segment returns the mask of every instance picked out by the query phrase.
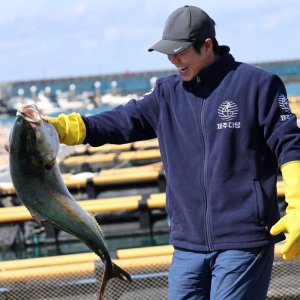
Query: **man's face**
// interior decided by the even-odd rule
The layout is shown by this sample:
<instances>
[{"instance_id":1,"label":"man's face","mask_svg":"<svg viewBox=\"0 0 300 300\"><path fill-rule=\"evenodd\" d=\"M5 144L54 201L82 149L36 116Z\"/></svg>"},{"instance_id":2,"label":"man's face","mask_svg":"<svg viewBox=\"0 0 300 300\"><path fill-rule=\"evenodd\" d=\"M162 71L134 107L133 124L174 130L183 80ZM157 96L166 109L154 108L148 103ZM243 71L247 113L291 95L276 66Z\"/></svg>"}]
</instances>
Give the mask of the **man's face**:
<instances>
[{"instance_id":1,"label":"man's face","mask_svg":"<svg viewBox=\"0 0 300 300\"><path fill-rule=\"evenodd\" d=\"M211 48L211 51L207 51L206 43L205 42L201 48L200 53L197 52L192 45L180 52L176 54L171 54L167 55L171 63L175 65L178 70L184 81L189 81L193 79L199 72L209 65L212 61L212 57L213 53Z\"/></svg>"}]
</instances>

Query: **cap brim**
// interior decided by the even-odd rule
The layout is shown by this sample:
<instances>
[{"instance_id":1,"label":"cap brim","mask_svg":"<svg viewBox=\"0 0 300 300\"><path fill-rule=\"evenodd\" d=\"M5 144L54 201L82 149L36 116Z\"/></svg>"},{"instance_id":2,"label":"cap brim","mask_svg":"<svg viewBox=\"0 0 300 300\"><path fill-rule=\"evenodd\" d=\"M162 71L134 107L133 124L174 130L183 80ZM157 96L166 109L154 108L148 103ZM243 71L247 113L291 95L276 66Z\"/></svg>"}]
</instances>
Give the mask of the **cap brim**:
<instances>
[{"instance_id":1,"label":"cap brim","mask_svg":"<svg viewBox=\"0 0 300 300\"><path fill-rule=\"evenodd\" d=\"M154 51L154 50L165 54L175 54L179 53L191 45L192 45L192 42L182 41L161 40L160 40L159 42L158 42L148 49L149 52Z\"/></svg>"}]
</instances>

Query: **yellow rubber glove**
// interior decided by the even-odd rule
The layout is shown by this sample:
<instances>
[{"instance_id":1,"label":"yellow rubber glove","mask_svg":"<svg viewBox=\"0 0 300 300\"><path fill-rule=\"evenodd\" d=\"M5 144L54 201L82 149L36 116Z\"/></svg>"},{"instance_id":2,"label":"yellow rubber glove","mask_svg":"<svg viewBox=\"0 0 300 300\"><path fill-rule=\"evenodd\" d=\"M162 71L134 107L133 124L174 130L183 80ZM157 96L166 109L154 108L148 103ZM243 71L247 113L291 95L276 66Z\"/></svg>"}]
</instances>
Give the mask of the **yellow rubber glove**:
<instances>
[{"instance_id":1,"label":"yellow rubber glove","mask_svg":"<svg viewBox=\"0 0 300 300\"><path fill-rule=\"evenodd\" d=\"M285 195L285 200L288 204L286 211L286 215L279 220L271 229L270 233L273 235L276 235L284 231L288 232L287 238L281 251L284 259L289 260L295 258L300 259L300 161L295 161L284 164L281 169L284 183Z\"/></svg>"},{"instance_id":2,"label":"yellow rubber glove","mask_svg":"<svg viewBox=\"0 0 300 300\"><path fill-rule=\"evenodd\" d=\"M84 123L80 115L80 114L74 112L67 115L65 114L61 114L57 117L42 116L44 117L42 118L52 124L55 128L59 136L60 142L67 145L75 145L82 144L86 136L86 128Z\"/></svg>"}]
</instances>

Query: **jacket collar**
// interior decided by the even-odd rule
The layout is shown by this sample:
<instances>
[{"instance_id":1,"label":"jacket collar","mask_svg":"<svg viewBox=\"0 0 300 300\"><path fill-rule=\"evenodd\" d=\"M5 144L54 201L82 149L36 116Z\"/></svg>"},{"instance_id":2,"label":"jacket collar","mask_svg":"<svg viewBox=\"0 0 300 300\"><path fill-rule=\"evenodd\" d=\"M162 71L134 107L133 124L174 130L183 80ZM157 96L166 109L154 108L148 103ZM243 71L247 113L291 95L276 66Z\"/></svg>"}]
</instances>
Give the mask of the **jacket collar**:
<instances>
[{"instance_id":1,"label":"jacket collar","mask_svg":"<svg viewBox=\"0 0 300 300\"><path fill-rule=\"evenodd\" d=\"M188 87L194 87L198 85L198 84L202 82L209 86L212 85L212 87L219 83L225 76L229 71L235 69L236 65L234 57L229 53L230 49L228 46L220 46L220 58L212 64L207 67L203 70L195 77L191 80L191 81L183 83Z\"/></svg>"}]
</instances>

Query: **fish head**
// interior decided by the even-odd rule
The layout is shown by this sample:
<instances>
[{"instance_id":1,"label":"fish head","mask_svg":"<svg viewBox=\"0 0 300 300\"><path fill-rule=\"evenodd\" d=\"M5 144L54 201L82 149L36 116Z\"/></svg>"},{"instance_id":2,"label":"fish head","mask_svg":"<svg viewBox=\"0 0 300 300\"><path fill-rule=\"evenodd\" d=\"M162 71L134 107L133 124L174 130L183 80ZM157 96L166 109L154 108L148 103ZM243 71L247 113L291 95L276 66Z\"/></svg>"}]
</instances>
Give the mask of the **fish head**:
<instances>
[{"instance_id":1,"label":"fish head","mask_svg":"<svg viewBox=\"0 0 300 300\"><path fill-rule=\"evenodd\" d=\"M32 104L28 105L26 105L17 110L17 116L21 117L22 118L26 121L31 124L32 127L40 126L42 124L43 120L41 115L36 105Z\"/></svg>"},{"instance_id":2,"label":"fish head","mask_svg":"<svg viewBox=\"0 0 300 300\"><path fill-rule=\"evenodd\" d=\"M30 104L19 108L16 115L17 117L10 134L9 143L9 153L16 153L24 158L30 159L35 166L39 167L43 166L44 168L49 169L55 164L56 159L59 149L59 140L57 132L52 125L44 121L36 105Z\"/></svg>"},{"instance_id":3,"label":"fish head","mask_svg":"<svg viewBox=\"0 0 300 300\"><path fill-rule=\"evenodd\" d=\"M43 121L42 117L36 105L32 104L28 105L26 105L22 107L17 111L16 115L28 122L33 127L41 126L41 125Z\"/></svg>"}]
</instances>

